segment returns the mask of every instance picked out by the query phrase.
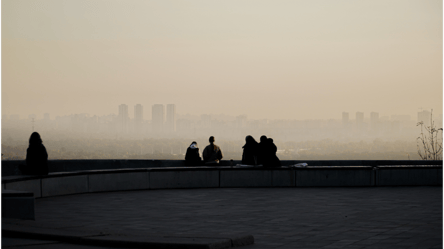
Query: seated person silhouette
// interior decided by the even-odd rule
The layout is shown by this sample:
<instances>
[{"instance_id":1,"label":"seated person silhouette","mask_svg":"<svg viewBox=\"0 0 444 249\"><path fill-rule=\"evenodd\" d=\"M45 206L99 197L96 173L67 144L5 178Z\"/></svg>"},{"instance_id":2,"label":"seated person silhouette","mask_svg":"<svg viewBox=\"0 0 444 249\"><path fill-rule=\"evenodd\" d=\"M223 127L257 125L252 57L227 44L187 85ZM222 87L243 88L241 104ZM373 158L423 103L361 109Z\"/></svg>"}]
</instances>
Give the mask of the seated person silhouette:
<instances>
[{"instance_id":1,"label":"seated person silhouette","mask_svg":"<svg viewBox=\"0 0 444 249\"><path fill-rule=\"evenodd\" d=\"M29 142L29 146L27 150L26 159L26 166L22 170L24 174L39 175L48 175L48 164L47 166L48 155L45 147L42 143L41 137L38 132L33 132L30 137Z\"/></svg>"},{"instance_id":2,"label":"seated person silhouette","mask_svg":"<svg viewBox=\"0 0 444 249\"><path fill-rule=\"evenodd\" d=\"M268 138L264 135L265 136L261 136L259 146L258 153L259 164L263 165L265 167L280 167L280 161L277 157L276 155L277 149L276 145L273 143L273 139L269 138Z\"/></svg>"},{"instance_id":3,"label":"seated person silhouette","mask_svg":"<svg viewBox=\"0 0 444 249\"><path fill-rule=\"evenodd\" d=\"M187 149L185 157L185 165L188 166L199 166L203 163L202 162L199 152L199 149L197 143L198 142L193 141L189 147Z\"/></svg>"},{"instance_id":4,"label":"seated person silhouette","mask_svg":"<svg viewBox=\"0 0 444 249\"><path fill-rule=\"evenodd\" d=\"M272 167L280 167L281 165L281 163L279 159L276 154L277 152L277 147L274 143L273 139L271 138L269 138L267 139L269 144L270 150L270 165L267 166Z\"/></svg>"},{"instance_id":5,"label":"seated person silhouette","mask_svg":"<svg viewBox=\"0 0 444 249\"><path fill-rule=\"evenodd\" d=\"M242 147L243 149L242 160L242 164L247 165L256 165L257 163L258 145L259 145L255 139L252 136L248 135L245 140L246 140L246 142L244 146Z\"/></svg>"},{"instance_id":6,"label":"seated person silhouette","mask_svg":"<svg viewBox=\"0 0 444 249\"><path fill-rule=\"evenodd\" d=\"M221 151L220 147L214 144L215 139L214 138L212 135L209 139L210 144L207 146L205 148L202 155L203 156L203 160L206 166L207 165L217 165L223 157L222 151Z\"/></svg>"},{"instance_id":7,"label":"seated person silhouette","mask_svg":"<svg viewBox=\"0 0 444 249\"><path fill-rule=\"evenodd\" d=\"M258 143L258 154L257 152L258 158L258 165L262 165L262 166L267 163L265 162L268 161L267 148L267 140L268 138L264 135L260 137L260 143Z\"/></svg>"}]
</instances>

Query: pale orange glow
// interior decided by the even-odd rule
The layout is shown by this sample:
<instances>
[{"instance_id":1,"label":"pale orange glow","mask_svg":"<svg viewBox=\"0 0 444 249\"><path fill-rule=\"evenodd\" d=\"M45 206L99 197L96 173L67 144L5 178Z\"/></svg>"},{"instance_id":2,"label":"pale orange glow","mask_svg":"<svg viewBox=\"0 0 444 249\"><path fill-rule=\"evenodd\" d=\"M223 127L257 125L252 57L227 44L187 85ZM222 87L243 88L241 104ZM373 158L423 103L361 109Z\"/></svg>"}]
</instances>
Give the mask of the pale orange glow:
<instances>
[{"instance_id":1,"label":"pale orange glow","mask_svg":"<svg viewBox=\"0 0 444 249\"><path fill-rule=\"evenodd\" d=\"M189 1L43 0L2 0L2 114L19 114L23 116L34 113L40 116L47 112L52 116L78 113L103 114L116 113L117 106L123 103L132 106L139 103L145 106L145 117L151 117L151 105L158 103L175 103L180 114L226 113L234 115L247 114L249 118L288 119L339 118L342 112L378 112L382 115L403 114L415 116L420 107L442 114L442 0L398 0L332 1L328 0L306 1Z\"/></svg>"}]
</instances>

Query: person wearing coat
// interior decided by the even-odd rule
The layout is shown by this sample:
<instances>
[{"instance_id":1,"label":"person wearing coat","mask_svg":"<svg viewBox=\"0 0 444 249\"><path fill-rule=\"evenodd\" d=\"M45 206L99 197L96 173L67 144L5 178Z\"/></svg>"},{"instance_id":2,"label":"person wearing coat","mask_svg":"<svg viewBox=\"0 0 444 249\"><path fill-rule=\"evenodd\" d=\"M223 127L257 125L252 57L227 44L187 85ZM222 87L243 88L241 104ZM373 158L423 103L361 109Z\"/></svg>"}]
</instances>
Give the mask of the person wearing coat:
<instances>
[{"instance_id":1,"label":"person wearing coat","mask_svg":"<svg viewBox=\"0 0 444 249\"><path fill-rule=\"evenodd\" d=\"M244 146L242 147L243 149L242 160L242 164L247 165L256 165L257 163L258 148L258 144L254 138L250 135L248 135L245 140L246 140L246 142Z\"/></svg>"},{"instance_id":2,"label":"person wearing coat","mask_svg":"<svg viewBox=\"0 0 444 249\"><path fill-rule=\"evenodd\" d=\"M48 175L48 164L47 166L48 155L45 147L42 142L42 140L38 132L33 132L30 137L29 142L29 147L27 148L26 161L26 166L23 173L27 174L38 175Z\"/></svg>"},{"instance_id":3,"label":"person wearing coat","mask_svg":"<svg viewBox=\"0 0 444 249\"><path fill-rule=\"evenodd\" d=\"M188 166L199 166L203 163L202 162L199 152L199 149L197 143L198 142L193 141L189 147L187 149L185 157L185 165Z\"/></svg>"},{"instance_id":4,"label":"person wearing coat","mask_svg":"<svg viewBox=\"0 0 444 249\"><path fill-rule=\"evenodd\" d=\"M276 156L277 148L272 139L265 136L261 136L260 141L258 145L259 149L258 150L258 162L259 160L258 164L262 165L265 167L280 167L281 165L279 158Z\"/></svg>"},{"instance_id":5,"label":"person wearing coat","mask_svg":"<svg viewBox=\"0 0 444 249\"><path fill-rule=\"evenodd\" d=\"M268 138L264 135L260 137L260 142L258 143L257 156L257 164L260 165L264 166L268 161L269 155L268 150L269 152L268 145Z\"/></svg>"},{"instance_id":6,"label":"person wearing coat","mask_svg":"<svg viewBox=\"0 0 444 249\"><path fill-rule=\"evenodd\" d=\"M214 143L215 140L213 136L212 135L209 139L210 144L207 146L205 148L202 155L205 165L217 165L223 157L222 151L221 151L220 147L215 144Z\"/></svg>"},{"instance_id":7,"label":"person wearing coat","mask_svg":"<svg viewBox=\"0 0 444 249\"><path fill-rule=\"evenodd\" d=\"M277 152L277 147L274 143L273 139L272 138L268 138L269 145L270 151L270 161L269 159L270 164L267 166L272 167L280 167L281 165L281 163L279 159L276 154Z\"/></svg>"}]
</instances>

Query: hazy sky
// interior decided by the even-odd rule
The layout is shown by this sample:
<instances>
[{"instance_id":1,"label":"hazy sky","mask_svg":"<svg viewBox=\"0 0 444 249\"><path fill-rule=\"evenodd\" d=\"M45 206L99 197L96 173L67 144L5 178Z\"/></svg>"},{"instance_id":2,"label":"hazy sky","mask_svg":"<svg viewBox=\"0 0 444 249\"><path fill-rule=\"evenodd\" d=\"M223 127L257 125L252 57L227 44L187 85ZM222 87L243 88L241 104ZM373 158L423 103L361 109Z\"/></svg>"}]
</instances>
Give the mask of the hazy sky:
<instances>
[{"instance_id":1,"label":"hazy sky","mask_svg":"<svg viewBox=\"0 0 444 249\"><path fill-rule=\"evenodd\" d=\"M139 103L143 105L145 118L151 119L151 105L159 103L163 104L174 103L179 114L224 113L234 115L247 114L249 118L287 119L340 118L343 111L348 111L353 119L355 111L363 111L367 119L371 111L379 112L380 116L395 114L410 114L414 119L420 107L442 112L443 77L442 51L443 9L441 0L278 0L171 1L125 0L1 0L2 66L2 114L20 114L22 118L33 113L40 117L47 111L52 117L77 113L104 114L117 113L119 104L127 104L132 118L134 105Z\"/></svg>"}]
</instances>

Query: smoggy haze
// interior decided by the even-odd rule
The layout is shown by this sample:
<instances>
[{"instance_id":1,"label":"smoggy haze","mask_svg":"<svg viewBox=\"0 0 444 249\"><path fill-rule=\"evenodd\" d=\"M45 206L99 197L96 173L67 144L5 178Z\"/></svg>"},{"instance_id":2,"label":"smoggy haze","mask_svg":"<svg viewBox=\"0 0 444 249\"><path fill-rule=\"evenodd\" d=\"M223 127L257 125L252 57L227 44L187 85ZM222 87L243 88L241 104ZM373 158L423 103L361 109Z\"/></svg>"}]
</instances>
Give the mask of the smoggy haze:
<instances>
[{"instance_id":1,"label":"smoggy haze","mask_svg":"<svg viewBox=\"0 0 444 249\"><path fill-rule=\"evenodd\" d=\"M288 119L318 119L339 118L342 112L378 112L382 115L405 114L415 117L420 107L442 113L442 1L402 0L332 1L328 0L308 1L244 1L189 1L43 0L2 0L2 115L18 114L25 117L33 113L41 116L47 112L52 116L79 113L103 114L117 113L117 106L121 104L146 106L144 116L151 117L151 105L173 103L178 107L177 112L183 114L224 113L234 115L246 114L251 118Z\"/></svg>"}]
</instances>

